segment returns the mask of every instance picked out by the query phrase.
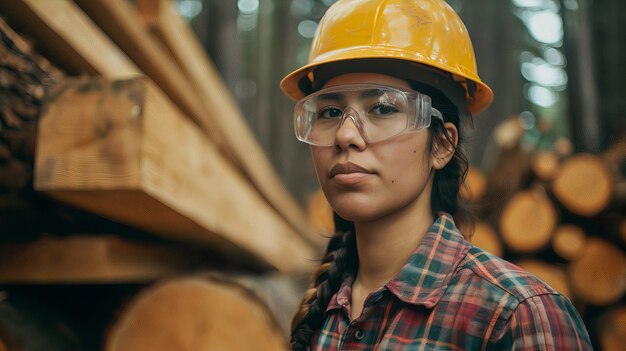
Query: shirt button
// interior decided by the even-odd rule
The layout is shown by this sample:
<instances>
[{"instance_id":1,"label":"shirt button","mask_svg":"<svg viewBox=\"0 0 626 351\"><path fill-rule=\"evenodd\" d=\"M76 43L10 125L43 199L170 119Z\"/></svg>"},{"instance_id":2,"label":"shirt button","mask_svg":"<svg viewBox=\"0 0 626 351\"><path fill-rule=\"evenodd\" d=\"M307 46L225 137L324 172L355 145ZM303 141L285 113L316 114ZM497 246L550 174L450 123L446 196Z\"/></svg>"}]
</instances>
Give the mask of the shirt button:
<instances>
[{"instance_id":1,"label":"shirt button","mask_svg":"<svg viewBox=\"0 0 626 351\"><path fill-rule=\"evenodd\" d=\"M363 329L356 329L354 333L354 338L359 341L363 339L365 335L365 333Z\"/></svg>"}]
</instances>

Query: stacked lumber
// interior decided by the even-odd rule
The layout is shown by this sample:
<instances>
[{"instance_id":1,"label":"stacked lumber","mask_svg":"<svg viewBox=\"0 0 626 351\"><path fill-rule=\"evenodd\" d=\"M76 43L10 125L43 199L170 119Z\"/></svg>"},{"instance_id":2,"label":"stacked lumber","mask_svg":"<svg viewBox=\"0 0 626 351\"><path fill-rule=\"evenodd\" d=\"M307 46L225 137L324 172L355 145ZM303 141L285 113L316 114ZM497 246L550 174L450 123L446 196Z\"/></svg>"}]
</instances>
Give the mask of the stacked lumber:
<instances>
[{"instance_id":1,"label":"stacked lumber","mask_svg":"<svg viewBox=\"0 0 626 351\"><path fill-rule=\"evenodd\" d=\"M84 311L73 291L64 292L64 307L51 312L72 334L71 343L104 346L107 350L180 349L212 348L234 350L285 350L288 320L295 311L306 282L299 278L313 267L323 239L282 184L211 61L188 26L166 1L115 1L27 0L0 2L0 166L0 281L4 286L0 296L26 292L44 306L58 304L53 297L35 293L38 289L57 286L94 287L96 296L121 285L134 287L111 302L115 314ZM65 340L56 329L42 331L34 327L46 323L33 315L29 325L8 328L0 315L0 350L30 349L29 342L42 343L52 339ZM90 331L74 323L84 317L98 321Z\"/></svg>"},{"instance_id":2,"label":"stacked lumber","mask_svg":"<svg viewBox=\"0 0 626 351\"><path fill-rule=\"evenodd\" d=\"M626 241L626 196L624 175L619 171L626 161L626 140L622 140L600 154L572 153L571 143L561 138L550 151L531 152L521 143L523 129L516 117L505 121L496 129L489 153L492 158L485 170L471 165L459 195L476 217L472 227L461 222L461 230L474 245L512 262L541 278L551 286L572 300L585 321L596 347L608 350L621 350L626 340ZM319 189L310 199L308 211L312 222L329 232L333 232L332 209Z\"/></svg>"}]
</instances>

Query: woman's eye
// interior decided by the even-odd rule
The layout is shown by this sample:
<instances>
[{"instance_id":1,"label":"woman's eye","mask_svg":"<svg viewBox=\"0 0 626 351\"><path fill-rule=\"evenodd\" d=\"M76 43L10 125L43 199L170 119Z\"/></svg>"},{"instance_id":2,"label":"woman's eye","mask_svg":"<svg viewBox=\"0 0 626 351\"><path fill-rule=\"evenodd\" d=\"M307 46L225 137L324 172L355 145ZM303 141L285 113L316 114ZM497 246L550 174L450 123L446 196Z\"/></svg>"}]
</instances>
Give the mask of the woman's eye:
<instances>
[{"instance_id":1,"label":"woman's eye","mask_svg":"<svg viewBox=\"0 0 626 351\"><path fill-rule=\"evenodd\" d=\"M320 119L321 118L331 119L340 117L343 115L343 111L338 108L330 107L327 108L324 108L320 110L318 114Z\"/></svg>"},{"instance_id":2,"label":"woman's eye","mask_svg":"<svg viewBox=\"0 0 626 351\"><path fill-rule=\"evenodd\" d=\"M397 108L395 106L389 105L377 105L369 112L374 115L383 116L393 114L399 112Z\"/></svg>"}]
</instances>

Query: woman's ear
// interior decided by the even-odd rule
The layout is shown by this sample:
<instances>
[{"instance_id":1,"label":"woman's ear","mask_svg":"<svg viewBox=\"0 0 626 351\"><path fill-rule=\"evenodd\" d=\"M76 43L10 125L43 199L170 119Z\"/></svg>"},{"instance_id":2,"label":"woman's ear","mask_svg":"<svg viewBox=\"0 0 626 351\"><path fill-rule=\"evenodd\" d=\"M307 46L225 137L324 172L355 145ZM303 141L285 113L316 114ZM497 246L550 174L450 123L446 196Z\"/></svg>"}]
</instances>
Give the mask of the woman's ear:
<instances>
[{"instance_id":1,"label":"woman's ear","mask_svg":"<svg viewBox=\"0 0 626 351\"><path fill-rule=\"evenodd\" d=\"M445 133L448 135L443 135L443 132L436 136L434 139L432 151L432 160L433 168L437 170L443 169L453 156L455 152L458 141L458 129L452 122L445 122L444 125Z\"/></svg>"}]
</instances>

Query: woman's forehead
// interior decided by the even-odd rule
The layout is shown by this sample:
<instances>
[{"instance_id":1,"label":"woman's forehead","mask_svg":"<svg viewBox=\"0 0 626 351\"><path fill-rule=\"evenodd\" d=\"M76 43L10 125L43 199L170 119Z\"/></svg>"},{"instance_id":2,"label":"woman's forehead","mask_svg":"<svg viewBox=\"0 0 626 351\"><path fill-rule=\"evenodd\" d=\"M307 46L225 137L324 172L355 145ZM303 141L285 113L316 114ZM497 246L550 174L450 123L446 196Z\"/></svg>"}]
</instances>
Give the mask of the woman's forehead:
<instances>
[{"instance_id":1,"label":"woman's forehead","mask_svg":"<svg viewBox=\"0 0 626 351\"><path fill-rule=\"evenodd\" d=\"M367 73L349 73L336 76L327 81L322 88L329 88L334 86L350 84L379 84L384 86L388 86L405 89L410 89L410 86L407 81L388 75L377 73Z\"/></svg>"}]
</instances>

